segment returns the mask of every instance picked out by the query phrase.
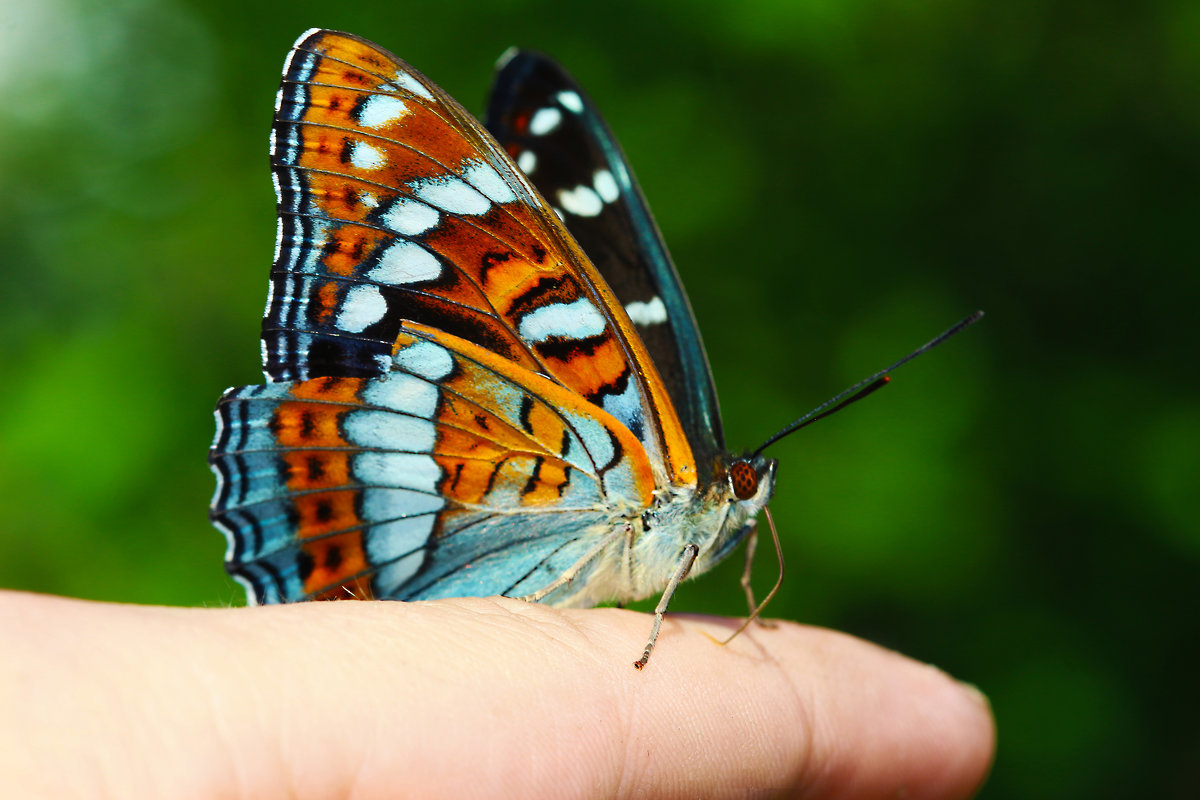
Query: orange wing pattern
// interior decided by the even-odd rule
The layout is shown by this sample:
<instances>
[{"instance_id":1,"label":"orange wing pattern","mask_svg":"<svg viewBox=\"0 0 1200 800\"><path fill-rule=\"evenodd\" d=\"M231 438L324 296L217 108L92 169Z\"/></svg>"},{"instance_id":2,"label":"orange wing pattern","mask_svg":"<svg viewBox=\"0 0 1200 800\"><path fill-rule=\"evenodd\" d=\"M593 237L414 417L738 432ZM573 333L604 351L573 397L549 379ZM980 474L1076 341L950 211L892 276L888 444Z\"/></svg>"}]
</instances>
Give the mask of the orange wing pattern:
<instances>
[{"instance_id":1,"label":"orange wing pattern","mask_svg":"<svg viewBox=\"0 0 1200 800\"><path fill-rule=\"evenodd\" d=\"M466 339L529 371L546 375L612 415L635 435L668 482L685 485L697 480L693 457L665 389L627 315L557 219L497 145L460 106L408 65L361 38L318 30L299 39L286 66L272 138L272 158L279 198L279 244L263 331L265 371L272 380L303 379L323 375L370 376L383 374L403 321L413 321Z\"/></svg>"},{"instance_id":2,"label":"orange wing pattern","mask_svg":"<svg viewBox=\"0 0 1200 800\"><path fill-rule=\"evenodd\" d=\"M596 543L578 531L606 522L614 508L650 506L655 478L642 447L618 420L563 387L457 337L420 326L406 326L397 336L388 376L381 378L324 377L229 391L218 406L219 431L212 459L220 481L214 518L236 544L229 557L230 567L247 578L263 603L289 598L387 597L405 599L472 594L529 594L544 588L577 563L587 567ZM231 535L251 528L253 536Z\"/></svg>"}]
</instances>

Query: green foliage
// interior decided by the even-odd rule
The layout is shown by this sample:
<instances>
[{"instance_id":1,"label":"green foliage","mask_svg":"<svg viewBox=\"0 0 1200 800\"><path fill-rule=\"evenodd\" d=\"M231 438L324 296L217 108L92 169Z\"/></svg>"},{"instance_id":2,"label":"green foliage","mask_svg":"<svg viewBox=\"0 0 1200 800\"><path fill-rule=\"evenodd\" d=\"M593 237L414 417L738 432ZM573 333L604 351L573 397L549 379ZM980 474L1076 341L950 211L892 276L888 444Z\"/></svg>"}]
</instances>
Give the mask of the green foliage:
<instances>
[{"instance_id":1,"label":"green foliage","mask_svg":"<svg viewBox=\"0 0 1200 800\"><path fill-rule=\"evenodd\" d=\"M553 53L587 86L622 140L681 269L710 351L732 447L752 447L789 420L978 307L989 312L982 325L900 371L889 390L772 448L781 463L775 510L791 571L772 613L847 630L932 662L981 687L994 701L1001 736L997 766L984 798L1187 797L1198 740L1191 715L1199 705L1186 646L1198 637L1193 584L1200 561L1200 424L1195 347L1200 159L1200 12L1190 3L769 2L572 5L544 2L413 4L148 0L14 0L0 29L0 261L5 313L0 316L0 586L99 599L191 605L241 602L221 566L223 541L205 520L212 479L205 465L213 403L226 385L257 382L257 331L275 230L265 142L279 68L291 40L314 23L366 35L410 61L471 108L481 109L492 60L513 43ZM735 562L681 592L677 609L742 614ZM772 553L762 545L759 578L766 589Z\"/></svg>"}]
</instances>

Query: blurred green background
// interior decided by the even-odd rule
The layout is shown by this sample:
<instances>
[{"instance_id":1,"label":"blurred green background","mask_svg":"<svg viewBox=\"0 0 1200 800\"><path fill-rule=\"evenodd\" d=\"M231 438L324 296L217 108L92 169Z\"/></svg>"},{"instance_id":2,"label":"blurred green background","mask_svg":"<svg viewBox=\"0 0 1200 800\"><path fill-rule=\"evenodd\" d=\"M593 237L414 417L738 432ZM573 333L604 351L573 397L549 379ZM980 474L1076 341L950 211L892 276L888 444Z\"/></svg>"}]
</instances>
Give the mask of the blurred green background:
<instances>
[{"instance_id":1,"label":"blurred green background","mask_svg":"<svg viewBox=\"0 0 1200 800\"><path fill-rule=\"evenodd\" d=\"M683 274L713 361L731 447L752 447L791 419L978 307L989 313L981 325L901 371L888 391L773 448L782 465L774 506L791 572L772 614L848 630L938 665L980 686L995 703L1001 748L985 798L1195 797L1200 751L1195 663L1200 556L1196 242L1200 203L1200 5L1192 0L1128 3L814 0L728 4L365 3L144 0L0 0L0 334L0 586L127 602L202 605L241 603L241 593L222 571L223 540L205 519L213 481L205 463L214 401L226 385L258 382L258 329L276 225L265 149L281 61L294 38L311 25L344 29L379 41L480 112L494 59L512 43L557 55L589 90L622 140ZM737 558L680 595L676 609L742 614ZM758 570L764 591L773 575L769 548Z\"/></svg>"}]
</instances>

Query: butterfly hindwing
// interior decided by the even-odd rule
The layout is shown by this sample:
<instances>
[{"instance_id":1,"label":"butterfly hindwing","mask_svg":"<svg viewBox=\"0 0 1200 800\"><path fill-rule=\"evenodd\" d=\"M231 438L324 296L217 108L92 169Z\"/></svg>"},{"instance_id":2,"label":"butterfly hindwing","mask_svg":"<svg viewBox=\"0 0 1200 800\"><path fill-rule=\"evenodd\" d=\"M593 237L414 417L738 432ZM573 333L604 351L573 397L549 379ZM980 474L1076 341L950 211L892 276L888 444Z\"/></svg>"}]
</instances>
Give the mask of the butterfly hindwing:
<instances>
[{"instance_id":1,"label":"butterfly hindwing","mask_svg":"<svg viewBox=\"0 0 1200 800\"><path fill-rule=\"evenodd\" d=\"M217 406L218 431L211 463L219 478L213 517L229 538L228 565L261 603L348 596L414 600L467 595L526 595L544 588L575 565L590 570L609 541L580 533L603 523L611 507L649 504L655 480L643 449L622 424L565 388L462 339L421 326L404 325L390 354L388 375L375 377L324 377L230 390ZM584 579L560 589L557 602L565 602L588 585Z\"/></svg>"},{"instance_id":2,"label":"butterfly hindwing","mask_svg":"<svg viewBox=\"0 0 1200 800\"><path fill-rule=\"evenodd\" d=\"M273 381L304 380L320 376L373 377L387 374L392 347L406 320L423 324L478 344L528 372L543 374L609 413L633 433L673 482L695 482L692 454L666 390L629 318L582 252L498 145L461 107L407 64L362 39L328 31L311 31L297 41L286 65L272 136L272 162L279 202L279 241L263 328L264 373Z\"/></svg>"},{"instance_id":3,"label":"butterfly hindwing","mask_svg":"<svg viewBox=\"0 0 1200 800\"><path fill-rule=\"evenodd\" d=\"M491 94L485 125L557 212L624 306L638 330L667 387L698 461L725 451L715 387L692 310L656 224L619 145L589 98L557 63L533 51L511 51L500 61Z\"/></svg>"}]
</instances>

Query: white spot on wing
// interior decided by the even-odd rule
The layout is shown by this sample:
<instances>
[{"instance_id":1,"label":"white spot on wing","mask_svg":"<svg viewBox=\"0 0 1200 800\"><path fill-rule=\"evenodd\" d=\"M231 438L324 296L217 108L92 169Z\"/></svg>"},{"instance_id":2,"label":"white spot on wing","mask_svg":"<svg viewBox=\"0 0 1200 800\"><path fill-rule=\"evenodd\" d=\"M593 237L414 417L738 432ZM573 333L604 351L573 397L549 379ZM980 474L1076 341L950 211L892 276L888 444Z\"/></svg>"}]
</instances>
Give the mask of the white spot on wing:
<instances>
[{"instance_id":1,"label":"white spot on wing","mask_svg":"<svg viewBox=\"0 0 1200 800\"><path fill-rule=\"evenodd\" d=\"M415 200L407 199L400 199L394 202L382 218L382 222L391 229L402 234L412 236L420 234L434 227L439 222L439 212L430 206Z\"/></svg>"},{"instance_id":2,"label":"white spot on wing","mask_svg":"<svg viewBox=\"0 0 1200 800\"><path fill-rule=\"evenodd\" d=\"M283 199L282 193L282 189L278 174L273 170L271 176L273 186L277 200L282 203Z\"/></svg>"},{"instance_id":3,"label":"white spot on wing","mask_svg":"<svg viewBox=\"0 0 1200 800\"><path fill-rule=\"evenodd\" d=\"M436 493L436 485L441 476L441 469L431 456L424 454L385 452L362 452L355 456L353 463L354 476L359 482L372 486L388 486L432 493Z\"/></svg>"},{"instance_id":4,"label":"white spot on wing","mask_svg":"<svg viewBox=\"0 0 1200 800\"><path fill-rule=\"evenodd\" d=\"M487 212L492 204L484 195L459 178L451 176L445 176L416 182L410 184L416 196L436 207L453 214L479 215Z\"/></svg>"},{"instance_id":5,"label":"white spot on wing","mask_svg":"<svg viewBox=\"0 0 1200 800\"><path fill-rule=\"evenodd\" d=\"M394 521L374 527L367 543L367 554L373 564L397 561L424 547L431 533L435 519L431 509L425 516L412 516L398 519L391 517ZM398 577L393 573L392 578Z\"/></svg>"},{"instance_id":6,"label":"white spot on wing","mask_svg":"<svg viewBox=\"0 0 1200 800\"><path fill-rule=\"evenodd\" d=\"M558 190L557 198L563 210L574 215L586 217L596 216L603 209L603 202L598 194L589 187L581 185L569 190Z\"/></svg>"},{"instance_id":7,"label":"white spot on wing","mask_svg":"<svg viewBox=\"0 0 1200 800\"><path fill-rule=\"evenodd\" d=\"M395 83L402 88L427 100L432 100L433 96L429 90L418 81L415 77L408 73L401 72L396 75Z\"/></svg>"},{"instance_id":8,"label":"white spot on wing","mask_svg":"<svg viewBox=\"0 0 1200 800\"><path fill-rule=\"evenodd\" d=\"M537 163L537 156L532 150L525 150L518 155L517 162L518 167L527 175L531 174L535 170Z\"/></svg>"},{"instance_id":9,"label":"white spot on wing","mask_svg":"<svg viewBox=\"0 0 1200 800\"><path fill-rule=\"evenodd\" d=\"M288 144L287 161L286 163L293 166L297 163L298 154L301 144L297 127L293 127L289 130L287 144ZM296 181L293 173L293 183L297 182Z\"/></svg>"},{"instance_id":10,"label":"white spot on wing","mask_svg":"<svg viewBox=\"0 0 1200 800\"><path fill-rule=\"evenodd\" d=\"M369 563L378 568L374 580L374 588L379 596L386 597L395 592L417 572L424 560L426 547L436 519L433 512L438 509L428 509L423 516L415 515L423 512L407 510L411 503L411 508L422 508L416 502L405 499L393 501L389 497L388 501L394 508L390 516L377 518L394 520L373 525L366 538L366 552ZM372 502L371 493L406 494L395 490L367 490L364 494L364 516L368 503ZM402 513L408 513L408 518L395 518ZM440 507L443 503L437 498Z\"/></svg>"},{"instance_id":11,"label":"white spot on wing","mask_svg":"<svg viewBox=\"0 0 1200 800\"><path fill-rule=\"evenodd\" d=\"M361 141L355 141L352 146L350 153L350 161L353 166L362 170L374 170L386 166L387 160L385 153L377 147Z\"/></svg>"},{"instance_id":12,"label":"white spot on wing","mask_svg":"<svg viewBox=\"0 0 1200 800\"><path fill-rule=\"evenodd\" d=\"M593 185L596 192L605 203L611 203L618 199L620 194L619 189L611 173L607 170L602 169L595 172L593 179Z\"/></svg>"},{"instance_id":13,"label":"white spot on wing","mask_svg":"<svg viewBox=\"0 0 1200 800\"><path fill-rule=\"evenodd\" d=\"M348 332L357 333L380 321L387 309L387 304L377 286L361 285L352 288L346 295L336 322L337 327Z\"/></svg>"},{"instance_id":14,"label":"white spot on wing","mask_svg":"<svg viewBox=\"0 0 1200 800\"><path fill-rule=\"evenodd\" d=\"M438 394L436 386L412 375L401 373L390 376L387 380L370 382L361 395L364 403L426 418L432 418L436 409Z\"/></svg>"},{"instance_id":15,"label":"white spot on wing","mask_svg":"<svg viewBox=\"0 0 1200 800\"><path fill-rule=\"evenodd\" d=\"M512 202L515 198L513 190L497 171L485 162L477 160L468 161L466 166L463 170L463 178L476 189L493 202L500 204Z\"/></svg>"},{"instance_id":16,"label":"white spot on wing","mask_svg":"<svg viewBox=\"0 0 1200 800\"><path fill-rule=\"evenodd\" d=\"M384 448L425 453L432 451L436 438L435 426L429 420L383 410L358 410L344 416L344 431L350 441L367 448Z\"/></svg>"},{"instance_id":17,"label":"white spot on wing","mask_svg":"<svg viewBox=\"0 0 1200 800\"><path fill-rule=\"evenodd\" d=\"M388 95L373 95L368 99L359 112L358 117L360 124L365 127L374 128L380 128L393 123L408 113L408 108L402 100Z\"/></svg>"},{"instance_id":18,"label":"white spot on wing","mask_svg":"<svg viewBox=\"0 0 1200 800\"><path fill-rule=\"evenodd\" d=\"M318 29L310 29L293 43L293 49L289 54L284 66L284 74L288 72L291 66L292 56L301 55L300 65L295 79L300 82L308 81L311 76L316 62L317 56L313 53L296 49L312 34L318 32Z\"/></svg>"},{"instance_id":19,"label":"white spot on wing","mask_svg":"<svg viewBox=\"0 0 1200 800\"><path fill-rule=\"evenodd\" d=\"M400 240L388 247L380 257L376 266L372 268L367 277L378 282L389 284L405 284L431 280L440 276L442 269L441 264L436 257L417 243L406 240Z\"/></svg>"},{"instance_id":20,"label":"white spot on wing","mask_svg":"<svg viewBox=\"0 0 1200 800\"><path fill-rule=\"evenodd\" d=\"M554 337L559 337L578 340L598 335L606 329L605 319L587 298L581 298L569 304L557 303L536 309L523 317L519 325L519 332L522 337L531 342L542 342Z\"/></svg>"},{"instance_id":21,"label":"white spot on wing","mask_svg":"<svg viewBox=\"0 0 1200 800\"><path fill-rule=\"evenodd\" d=\"M553 107L541 108L532 116L529 126L529 130L532 135L539 136L544 135L554 130L561 122L562 114L558 108Z\"/></svg>"},{"instance_id":22,"label":"white spot on wing","mask_svg":"<svg viewBox=\"0 0 1200 800\"><path fill-rule=\"evenodd\" d=\"M645 302L636 301L628 303L625 308L631 320L637 325L646 326L663 323L667 320L667 313L661 297L656 296L649 301Z\"/></svg>"},{"instance_id":23,"label":"white spot on wing","mask_svg":"<svg viewBox=\"0 0 1200 800\"><path fill-rule=\"evenodd\" d=\"M575 113L580 113L583 109L583 105L582 100L578 93L571 91L561 91L556 96L557 101L564 107Z\"/></svg>"},{"instance_id":24,"label":"white spot on wing","mask_svg":"<svg viewBox=\"0 0 1200 800\"><path fill-rule=\"evenodd\" d=\"M454 365L453 359L446 349L429 341L419 341L395 353L394 360L395 364L404 370L420 377L433 381L441 380L451 373Z\"/></svg>"},{"instance_id":25,"label":"white spot on wing","mask_svg":"<svg viewBox=\"0 0 1200 800\"><path fill-rule=\"evenodd\" d=\"M293 89L290 101L291 108L286 113L287 118L291 119L295 119L302 114L307 104L307 100L303 82L308 78L299 78L301 82L296 84ZM281 107L280 114L284 113Z\"/></svg>"},{"instance_id":26,"label":"white spot on wing","mask_svg":"<svg viewBox=\"0 0 1200 800\"><path fill-rule=\"evenodd\" d=\"M385 523L406 518L418 518L422 515L441 510L446 502L439 496L433 496L419 492L401 489L366 489L363 494L362 509L364 518L371 523ZM392 558L407 552L412 547L393 553Z\"/></svg>"}]
</instances>

